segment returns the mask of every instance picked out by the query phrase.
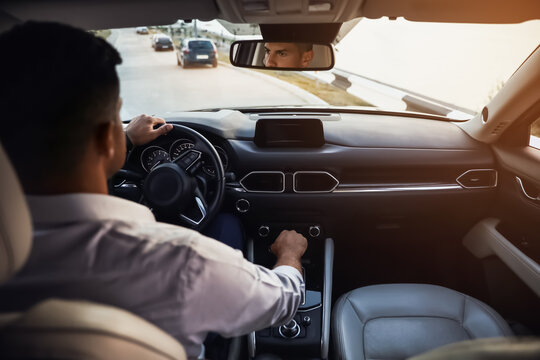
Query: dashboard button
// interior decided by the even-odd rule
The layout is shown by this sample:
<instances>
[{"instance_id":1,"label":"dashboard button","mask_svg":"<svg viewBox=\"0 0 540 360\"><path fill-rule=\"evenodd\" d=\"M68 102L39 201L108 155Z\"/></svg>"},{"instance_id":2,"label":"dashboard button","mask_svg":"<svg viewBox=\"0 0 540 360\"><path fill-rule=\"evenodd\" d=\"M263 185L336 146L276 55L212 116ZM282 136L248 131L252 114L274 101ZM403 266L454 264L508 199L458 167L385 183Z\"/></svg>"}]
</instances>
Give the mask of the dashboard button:
<instances>
[{"instance_id":1,"label":"dashboard button","mask_svg":"<svg viewBox=\"0 0 540 360\"><path fill-rule=\"evenodd\" d=\"M259 227L258 232L259 236L263 237L267 237L268 236L270 232L270 228L268 226L264 225L263 225Z\"/></svg>"}]
</instances>

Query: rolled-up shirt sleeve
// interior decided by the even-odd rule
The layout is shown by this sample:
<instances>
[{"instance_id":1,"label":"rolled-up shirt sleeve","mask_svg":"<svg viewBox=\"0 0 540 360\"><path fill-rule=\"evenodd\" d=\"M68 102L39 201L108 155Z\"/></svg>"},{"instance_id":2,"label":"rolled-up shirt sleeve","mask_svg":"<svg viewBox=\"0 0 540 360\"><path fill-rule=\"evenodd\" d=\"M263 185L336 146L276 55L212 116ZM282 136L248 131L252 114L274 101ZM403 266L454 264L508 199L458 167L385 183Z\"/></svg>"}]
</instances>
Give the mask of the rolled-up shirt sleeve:
<instances>
[{"instance_id":1,"label":"rolled-up shirt sleeve","mask_svg":"<svg viewBox=\"0 0 540 360\"><path fill-rule=\"evenodd\" d=\"M298 307L304 300L305 286L302 276L296 268L288 266L279 266L272 270L251 263L244 258L241 252L214 241L202 241L200 247L193 246L196 253L190 256L188 270L189 276L182 279L186 286L180 287L185 291L182 311L190 315L185 317L191 319L191 323L182 325L191 342L201 344L208 331L216 332L226 337L241 335L256 330L288 322L294 315Z\"/></svg>"}]
</instances>

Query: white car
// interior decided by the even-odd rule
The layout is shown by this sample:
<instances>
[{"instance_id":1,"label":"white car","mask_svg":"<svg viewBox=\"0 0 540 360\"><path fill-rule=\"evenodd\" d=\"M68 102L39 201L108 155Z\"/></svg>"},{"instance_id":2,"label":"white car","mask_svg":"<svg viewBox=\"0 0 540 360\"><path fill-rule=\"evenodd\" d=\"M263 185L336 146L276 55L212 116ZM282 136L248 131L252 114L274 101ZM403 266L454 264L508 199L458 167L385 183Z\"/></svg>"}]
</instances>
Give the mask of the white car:
<instances>
[{"instance_id":1,"label":"white car","mask_svg":"<svg viewBox=\"0 0 540 360\"><path fill-rule=\"evenodd\" d=\"M149 32L147 27L145 26L140 26L142 27L137 27L136 30L137 34L148 34Z\"/></svg>"}]
</instances>

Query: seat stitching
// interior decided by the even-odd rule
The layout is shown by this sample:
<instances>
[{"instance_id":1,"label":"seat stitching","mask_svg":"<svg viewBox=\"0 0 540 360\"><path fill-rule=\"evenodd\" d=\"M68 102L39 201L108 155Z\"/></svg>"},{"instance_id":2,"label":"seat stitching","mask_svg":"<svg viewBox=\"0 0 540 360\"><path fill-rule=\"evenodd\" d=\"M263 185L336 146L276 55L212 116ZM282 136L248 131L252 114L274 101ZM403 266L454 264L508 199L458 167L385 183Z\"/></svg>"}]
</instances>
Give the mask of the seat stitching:
<instances>
[{"instance_id":1,"label":"seat stitching","mask_svg":"<svg viewBox=\"0 0 540 360\"><path fill-rule=\"evenodd\" d=\"M367 323L373 320L388 318L435 318L449 320L455 322L462 328L463 328L467 336L471 339L473 339L467 330L460 321L455 319L446 317L438 316L382 316L378 317L375 317L368 320L364 325L364 327L367 326Z\"/></svg>"},{"instance_id":2,"label":"seat stitching","mask_svg":"<svg viewBox=\"0 0 540 360\"><path fill-rule=\"evenodd\" d=\"M366 359L365 340L365 325L368 322L364 323L359 314L358 311L351 300L350 301L349 296L347 296L346 300L349 302L354 312L362 325L362 335L361 333L362 339L362 347L363 355L364 359Z\"/></svg>"},{"instance_id":3,"label":"seat stitching","mask_svg":"<svg viewBox=\"0 0 540 360\"><path fill-rule=\"evenodd\" d=\"M469 332L464 327L462 323L460 323L459 319L452 318L441 316L433 316L411 315L389 316L384 316L374 317L369 319L364 323L360 317L357 309L354 304L347 295L346 299L350 304L354 312L360 321L364 325L362 326L363 354L365 359L367 359L365 347L366 342L365 339L365 328L370 321L379 319L390 318L388 319L395 318L436 318L448 320L453 321L457 323L462 327L469 338L471 338Z\"/></svg>"},{"instance_id":4,"label":"seat stitching","mask_svg":"<svg viewBox=\"0 0 540 360\"><path fill-rule=\"evenodd\" d=\"M346 359L345 352L345 338L343 334L345 333L345 329L341 326L343 326L343 324L339 324L342 329L340 333L339 332L340 341L340 345L342 357L339 359ZM343 303L339 305L341 306L339 307L345 307L344 303ZM346 301L348 298L348 294L345 299Z\"/></svg>"},{"instance_id":5,"label":"seat stitching","mask_svg":"<svg viewBox=\"0 0 540 360\"><path fill-rule=\"evenodd\" d=\"M465 325L465 320L466 302L467 299L464 294L463 299L463 307L462 314L461 325L464 330L470 339L474 339L474 338Z\"/></svg>"},{"instance_id":6,"label":"seat stitching","mask_svg":"<svg viewBox=\"0 0 540 360\"><path fill-rule=\"evenodd\" d=\"M368 357L366 355L365 343L366 345L365 332L365 323L363 327L362 325L362 346L363 356L364 358Z\"/></svg>"},{"instance_id":7,"label":"seat stitching","mask_svg":"<svg viewBox=\"0 0 540 360\"><path fill-rule=\"evenodd\" d=\"M371 321L373 320L382 319L389 318L387 319L396 318L434 318L450 320L460 324L460 323L459 319L452 318L443 316L429 315L396 315L392 316L381 316L370 318L367 322L366 320L366 324Z\"/></svg>"},{"instance_id":8,"label":"seat stitching","mask_svg":"<svg viewBox=\"0 0 540 360\"><path fill-rule=\"evenodd\" d=\"M467 295L464 295L467 299L475 303L481 307L499 326L502 331L504 335L504 336L508 336L513 335L513 333L507 334L507 331L508 325L505 321L504 326L503 326L497 313L494 313L494 310L491 309L481 302Z\"/></svg>"},{"instance_id":9,"label":"seat stitching","mask_svg":"<svg viewBox=\"0 0 540 360\"><path fill-rule=\"evenodd\" d=\"M346 332L341 321L337 324L339 331L336 332L337 339L337 343L336 352L337 350L339 355L338 359L346 359L345 352L345 346L344 348L345 339L343 335ZM345 294L342 298L338 300L335 309L335 313L339 313L342 311L341 309L346 307L346 302L350 294Z\"/></svg>"}]
</instances>

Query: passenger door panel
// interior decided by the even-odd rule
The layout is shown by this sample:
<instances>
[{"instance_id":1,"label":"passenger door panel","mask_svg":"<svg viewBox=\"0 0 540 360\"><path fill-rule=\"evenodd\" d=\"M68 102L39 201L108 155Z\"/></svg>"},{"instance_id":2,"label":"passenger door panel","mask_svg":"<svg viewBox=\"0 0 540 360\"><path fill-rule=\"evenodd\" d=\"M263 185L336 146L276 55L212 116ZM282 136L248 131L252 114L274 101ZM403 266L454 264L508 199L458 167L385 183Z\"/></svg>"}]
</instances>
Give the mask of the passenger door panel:
<instances>
[{"instance_id":1,"label":"passenger door panel","mask_svg":"<svg viewBox=\"0 0 540 360\"><path fill-rule=\"evenodd\" d=\"M521 334L540 333L540 315L537 310L540 304L540 197L540 150L530 147L511 147L494 144L493 149L499 164L499 175L498 192L494 207L491 213L493 217L482 220L464 237L464 245L478 258L482 259L489 295L489 303L506 318L525 325L526 329ZM517 331L519 335L522 330L520 325Z\"/></svg>"}]
</instances>

